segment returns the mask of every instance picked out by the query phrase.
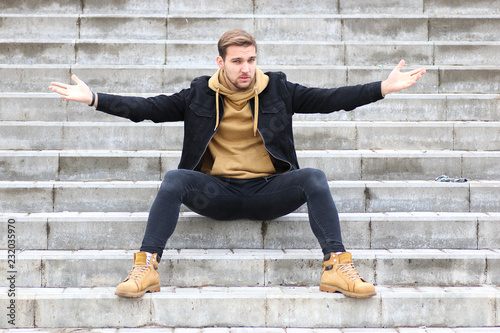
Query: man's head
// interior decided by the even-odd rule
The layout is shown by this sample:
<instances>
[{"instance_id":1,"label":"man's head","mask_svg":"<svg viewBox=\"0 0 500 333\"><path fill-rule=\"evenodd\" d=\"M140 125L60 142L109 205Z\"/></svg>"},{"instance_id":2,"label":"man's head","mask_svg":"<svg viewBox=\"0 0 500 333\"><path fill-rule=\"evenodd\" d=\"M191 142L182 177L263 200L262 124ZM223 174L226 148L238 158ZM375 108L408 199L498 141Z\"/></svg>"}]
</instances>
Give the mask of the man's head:
<instances>
[{"instance_id":1,"label":"man's head","mask_svg":"<svg viewBox=\"0 0 500 333\"><path fill-rule=\"evenodd\" d=\"M227 32L222 36L218 43L219 55L217 58L217 64L224 72L225 77L230 89L235 91L248 89L250 86L255 76L257 62L256 45L254 38L244 30L236 29Z\"/></svg>"},{"instance_id":2,"label":"man's head","mask_svg":"<svg viewBox=\"0 0 500 333\"><path fill-rule=\"evenodd\" d=\"M254 37L245 31L241 29L235 29L226 32L222 35L218 43L218 49L219 55L224 61L227 53L227 48L232 45L243 46L255 46L255 53L257 50L257 46Z\"/></svg>"}]
</instances>

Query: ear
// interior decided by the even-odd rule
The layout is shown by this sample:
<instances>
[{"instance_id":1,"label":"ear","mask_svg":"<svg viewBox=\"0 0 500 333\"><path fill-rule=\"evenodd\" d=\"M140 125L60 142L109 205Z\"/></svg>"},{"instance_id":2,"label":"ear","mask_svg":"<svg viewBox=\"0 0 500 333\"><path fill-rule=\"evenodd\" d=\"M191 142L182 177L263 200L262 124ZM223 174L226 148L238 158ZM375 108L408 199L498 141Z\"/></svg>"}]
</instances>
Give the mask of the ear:
<instances>
[{"instance_id":1,"label":"ear","mask_svg":"<svg viewBox=\"0 0 500 333\"><path fill-rule=\"evenodd\" d=\"M216 60L217 64L218 65L220 69L224 69L224 61L221 56L218 56Z\"/></svg>"}]
</instances>

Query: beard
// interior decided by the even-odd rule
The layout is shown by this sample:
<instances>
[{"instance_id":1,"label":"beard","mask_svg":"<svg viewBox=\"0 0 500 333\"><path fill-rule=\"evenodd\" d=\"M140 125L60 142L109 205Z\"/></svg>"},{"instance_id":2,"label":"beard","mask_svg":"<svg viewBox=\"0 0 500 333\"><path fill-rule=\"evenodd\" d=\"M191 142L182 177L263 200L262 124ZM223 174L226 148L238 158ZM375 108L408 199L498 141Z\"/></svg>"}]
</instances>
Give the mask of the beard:
<instances>
[{"instance_id":1,"label":"beard","mask_svg":"<svg viewBox=\"0 0 500 333\"><path fill-rule=\"evenodd\" d=\"M236 88L241 91L248 89L253 81L253 76L244 76L242 77L248 78L243 82L241 82L237 81L243 76L238 76L236 79L232 79L226 75L228 74L226 72L225 74L226 78L225 76L227 82L228 82Z\"/></svg>"}]
</instances>

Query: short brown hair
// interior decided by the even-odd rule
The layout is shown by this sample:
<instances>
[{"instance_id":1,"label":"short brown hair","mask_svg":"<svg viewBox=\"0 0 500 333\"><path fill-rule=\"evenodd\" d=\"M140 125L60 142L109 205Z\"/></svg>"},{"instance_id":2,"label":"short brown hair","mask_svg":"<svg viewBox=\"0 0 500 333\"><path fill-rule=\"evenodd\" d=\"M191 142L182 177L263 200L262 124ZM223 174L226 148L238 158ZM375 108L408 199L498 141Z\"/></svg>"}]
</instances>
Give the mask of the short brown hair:
<instances>
[{"instance_id":1,"label":"short brown hair","mask_svg":"<svg viewBox=\"0 0 500 333\"><path fill-rule=\"evenodd\" d=\"M253 45L257 51L257 46L254 37L245 31L241 29L234 29L224 33L220 39L218 43L218 47L219 55L223 59L225 59L227 48L232 45L245 46Z\"/></svg>"}]
</instances>

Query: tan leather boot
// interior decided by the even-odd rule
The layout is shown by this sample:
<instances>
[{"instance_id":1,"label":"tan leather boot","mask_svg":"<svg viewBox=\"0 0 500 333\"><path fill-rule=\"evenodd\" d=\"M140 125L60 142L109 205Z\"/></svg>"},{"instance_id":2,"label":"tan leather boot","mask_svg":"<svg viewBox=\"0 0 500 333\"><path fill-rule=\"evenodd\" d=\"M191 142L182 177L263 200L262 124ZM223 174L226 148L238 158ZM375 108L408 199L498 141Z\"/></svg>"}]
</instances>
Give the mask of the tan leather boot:
<instances>
[{"instance_id":1,"label":"tan leather boot","mask_svg":"<svg viewBox=\"0 0 500 333\"><path fill-rule=\"evenodd\" d=\"M352 255L348 252L344 252L340 254L331 253L329 259L323 262L323 270L321 278L320 290L327 292L340 292L347 296L358 298L366 298L376 295L375 289L374 285L369 283L361 277L355 268L352 262Z\"/></svg>"},{"instance_id":2,"label":"tan leather boot","mask_svg":"<svg viewBox=\"0 0 500 333\"><path fill-rule=\"evenodd\" d=\"M128 297L142 297L147 292L156 292L160 291L160 284L158 270L157 254L152 255L149 266L147 263L147 254L144 252L134 253L134 265L127 278L118 285L115 294L119 296Z\"/></svg>"}]
</instances>

